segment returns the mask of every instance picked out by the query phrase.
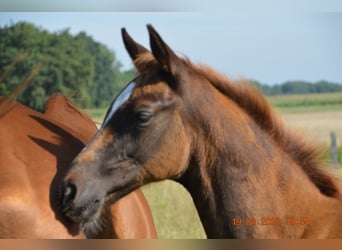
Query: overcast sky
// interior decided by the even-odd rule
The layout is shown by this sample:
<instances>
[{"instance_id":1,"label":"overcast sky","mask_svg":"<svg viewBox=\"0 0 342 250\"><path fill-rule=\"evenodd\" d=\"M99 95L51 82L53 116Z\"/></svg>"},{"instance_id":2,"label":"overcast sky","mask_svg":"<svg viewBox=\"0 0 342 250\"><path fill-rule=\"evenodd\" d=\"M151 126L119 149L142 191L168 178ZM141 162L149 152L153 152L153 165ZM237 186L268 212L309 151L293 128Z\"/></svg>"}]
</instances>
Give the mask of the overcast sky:
<instances>
[{"instance_id":1,"label":"overcast sky","mask_svg":"<svg viewBox=\"0 0 342 250\"><path fill-rule=\"evenodd\" d=\"M120 28L125 26L133 38L147 47L149 46L146 24L151 22L167 43L176 51L189 57L192 61L205 63L230 76L236 78L242 76L260 81L269 84L281 83L287 80L296 80L317 81L322 79L342 83L342 12L306 11L275 13L268 11L264 12L238 11L237 13L221 11L181 12L176 12L0 12L0 26L8 25L12 22L27 21L50 31L58 31L69 27L72 34L85 31L96 40L103 43L113 50L126 69L132 66L121 40Z\"/></svg>"}]
</instances>

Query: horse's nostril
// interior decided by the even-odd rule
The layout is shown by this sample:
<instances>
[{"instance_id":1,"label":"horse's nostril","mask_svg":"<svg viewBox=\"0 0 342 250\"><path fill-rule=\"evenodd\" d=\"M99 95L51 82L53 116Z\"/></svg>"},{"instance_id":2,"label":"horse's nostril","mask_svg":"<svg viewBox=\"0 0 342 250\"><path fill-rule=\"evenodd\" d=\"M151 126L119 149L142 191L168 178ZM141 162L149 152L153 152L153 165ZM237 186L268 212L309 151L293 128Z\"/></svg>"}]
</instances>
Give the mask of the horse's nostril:
<instances>
[{"instance_id":1,"label":"horse's nostril","mask_svg":"<svg viewBox=\"0 0 342 250\"><path fill-rule=\"evenodd\" d=\"M74 200L76 196L77 190L75 185L71 183L68 183L65 188L64 192L63 205L65 209L69 208Z\"/></svg>"}]
</instances>

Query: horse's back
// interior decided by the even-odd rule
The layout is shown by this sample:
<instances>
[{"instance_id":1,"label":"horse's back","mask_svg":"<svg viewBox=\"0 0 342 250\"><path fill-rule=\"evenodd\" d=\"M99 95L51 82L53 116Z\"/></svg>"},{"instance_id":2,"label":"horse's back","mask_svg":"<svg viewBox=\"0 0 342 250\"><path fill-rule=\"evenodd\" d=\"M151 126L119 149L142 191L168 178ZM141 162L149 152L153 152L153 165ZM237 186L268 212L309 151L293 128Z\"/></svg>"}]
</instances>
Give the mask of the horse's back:
<instances>
[{"instance_id":1,"label":"horse's back","mask_svg":"<svg viewBox=\"0 0 342 250\"><path fill-rule=\"evenodd\" d=\"M0 105L0 110L4 110L9 104L12 108L0 118L0 138L1 136L0 164L0 237L5 238L70 238L71 236L63 226L55 220L54 215L50 207L49 195L51 180L55 177L57 161L52 148L59 144L60 140L69 140L63 137L45 127L41 122L45 121L48 122L43 115L13 101L2 102L6 107ZM72 159L73 153L76 154L76 150L64 154L66 159ZM52 149L50 153L43 147L44 143ZM68 143L71 149L75 146L72 139ZM61 152L61 148L54 149Z\"/></svg>"},{"instance_id":2,"label":"horse's back","mask_svg":"<svg viewBox=\"0 0 342 250\"><path fill-rule=\"evenodd\" d=\"M59 179L77 153L81 150L83 146L96 132L96 127L89 117L82 118L82 113L78 113L78 109L59 97L55 96L47 102L53 104L45 114L41 114L18 103L4 98L0 98L0 136L1 140L0 161L0 238L74 238L63 224L58 220L52 208L56 202L53 195L58 191L58 183ZM111 206L115 236L126 238L135 237L142 238L156 238L153 221L150 217L150 211L143 196L137 199L137 194L127 196L127 199L116 206ZM143 206L143 209L135 210L129 209L130 206L137 208ZM84 238L83 233L76 238ZM72 122L68 121L73 117Z\"/></svg>"}]
</instances>

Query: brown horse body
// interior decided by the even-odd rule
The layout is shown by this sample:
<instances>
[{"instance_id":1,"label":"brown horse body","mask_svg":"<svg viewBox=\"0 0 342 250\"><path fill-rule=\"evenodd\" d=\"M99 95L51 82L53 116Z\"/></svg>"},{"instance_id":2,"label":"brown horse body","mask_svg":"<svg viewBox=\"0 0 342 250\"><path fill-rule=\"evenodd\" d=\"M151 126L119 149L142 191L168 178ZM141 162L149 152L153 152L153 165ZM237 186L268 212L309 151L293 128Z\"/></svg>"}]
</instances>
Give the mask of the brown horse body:
<instances>
[{"instance_id":1,"label":"brown horse body","mask_svg":"<svg viewBox=\"0 0 342 250\"><path fill-rule=\"evenodd\" d=\"M45 114L38 113L20 104L2 97L0 99L0 110L5 110L0 119L1 148L0 153L0 238L85 238L84 234L76 235L73 225L63 218L58 212L58 203L56 193L58 189L56 184L63 176L73 158L97 131L96 127L89 117L82 113L64 97L60 95L55 95L48 100L46 107ZM145 199L142 193L138 189L118 204L110 207L110 212L106 212L106 221L101 230L87 237L122 238L155 238L156 234L153 221Z\"/></svg>"},{"instance_id":2,"label":"brown horse body","mask_svg":"<svg viewBox=\"0 0 342 250\"><path fill-rule=\"evenodd\" d=\"M138 70L141 74L129 84L113 102L108 112L103 125L95 137L74 160L70 170L65 179L63 207L68 217L82 226L89 222L98 220L102 210L136 188L150 182L166 179L173 179L184 185L191 194L208 237L213 238L342 238L342 200L340 183L320 168L317 149L303 138L285 129L280 120L270 107L264 96L253 87L245 83L236 84L207 67L196 66L187 60L180 58L169 48L152 27L148 25L152 53L137 43L123 29L123 37L126 47Z\"/></svg>"}]
</instances>

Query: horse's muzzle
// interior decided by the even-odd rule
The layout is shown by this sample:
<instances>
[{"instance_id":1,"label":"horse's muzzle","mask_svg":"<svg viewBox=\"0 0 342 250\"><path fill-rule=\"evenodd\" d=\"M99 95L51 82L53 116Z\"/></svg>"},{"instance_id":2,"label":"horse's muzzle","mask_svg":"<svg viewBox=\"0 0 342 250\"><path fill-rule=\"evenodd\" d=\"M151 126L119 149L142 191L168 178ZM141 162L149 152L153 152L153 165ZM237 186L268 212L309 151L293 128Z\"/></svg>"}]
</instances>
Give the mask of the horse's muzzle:
<instances>
[{"instance_id":1,"label":"horse's muzzle","mask_svg":"<svg viewBox=\"0 0 342 250\"><path fill-rule=\"evenodd\" d=\"M73 222L80 223L86 222L92 218L98 211L101 203L99 199L92 195L88 196L83 194L84 195L79 195L76 185L68 181L65 185L63 195L62 204L62 208L64 215L73 221Z\"/></svg>"}]
</instances>

